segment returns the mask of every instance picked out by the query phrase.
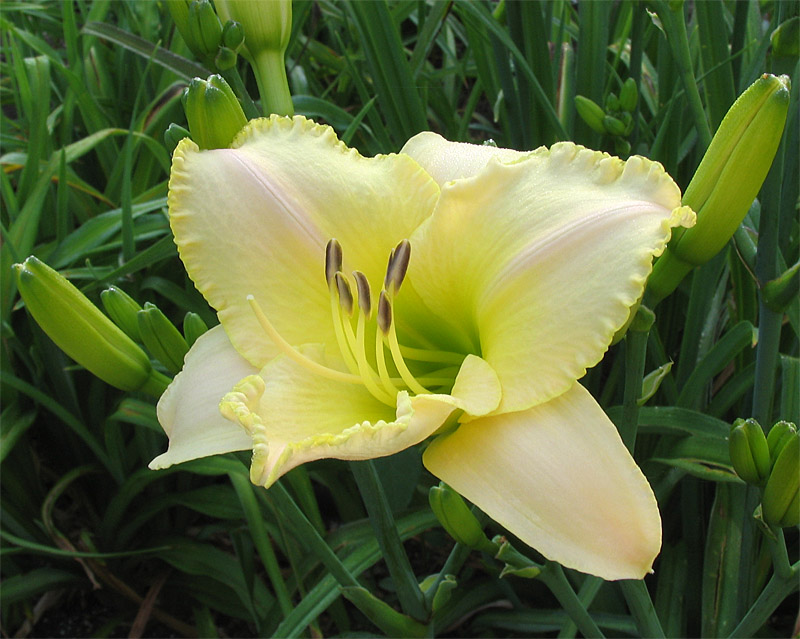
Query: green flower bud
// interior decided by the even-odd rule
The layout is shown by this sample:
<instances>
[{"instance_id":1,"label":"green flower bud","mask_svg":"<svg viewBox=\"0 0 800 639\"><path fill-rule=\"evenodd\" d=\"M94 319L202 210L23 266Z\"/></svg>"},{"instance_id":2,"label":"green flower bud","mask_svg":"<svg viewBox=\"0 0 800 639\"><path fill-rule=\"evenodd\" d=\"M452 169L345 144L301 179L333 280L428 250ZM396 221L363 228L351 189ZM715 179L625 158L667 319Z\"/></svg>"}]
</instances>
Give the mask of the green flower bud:
<instances>
[{"instance_id":1,"label":"green flower bud","mask_svg":"<svg viewBox=\"0 0 800 639\"><path fill-rule=\"evenodd\" d=\"M620 110L620 103L618 97L613 92L609 92L606 96L604 104L604 110L607 112L616 112Z\"/></svg>"},{"instance_id":2,"label":"green flower bud","mask_svg":"<svg viewBox=\"0 0 800 639\"><path fill-rule=\"evenodd\" d=\"M148 302L137 314L142 341L153 357L163 364L170 372L177 373L182 369L184 358L189 348L184 338L168 318L153 304Z\"/></svg>"},{"instance_id":3,"label":"green flower bud","mask_svg":"<svg viewBox=\"0 0 800 639\"><path fill-rule=\"evenodd\" d=\"M606 130L604 124L605 113L602 108L589 98L579 95L575 97L575 106L578 114L588 126L598 133L605 134Z\"/></svg>"},{"instance_id":4,"label":"green flower bud","mask_svg":"<svg viewBox=\"0 0 800 639\"><path fill-rule=\"evenodd\" d=\"M171 123L165 132L164 137L165 145L170 153L174 151L180 141L184 138L191 137L190 132L185 128L175 123Z\"/></svg>"},{"instance_id":5,"label":"green flower bud","mask_svg":"<svg viewBox=\"0 0 800 639\"><path fill-rule=\"evenodd\" d=\"M629 157L631 149L631 145L629 141L624 138L620 137L615 137L614 139L615 151L616 155L623 159Z\"/></svg>"},{"instance_id":6,"label":"green flower bud","mask_svg":"<svg viewBox=\"0 0 800 639\"><path fill-rule=\"evenodd\" d=\"M770 458L768 445L763 430L755 419L737 419L734 423L729 436L729 448L732 465L737 474L743 481L755 485L761 485L768 477L770 470Z\"/></svg>"},{"instance_id":7,"label":"green flower bud","mask_svg":"<svg viewBox=\"0 0 800 639\"><path fill-rule=\"evenodd\" d=\"M787 114L790 90L788 76L777 77L765 74L752 85L736 100L723 120L683 197L683 204L689 206L697 212L697 224L690 229L676 229L666 250L656 263L648 283L648 290L651 296L661 299L672 292L691 269L708 261L722 249L739 226L761 187L777 151Z\"/></svg>"},{"instance_id":8,"label":"green flower bud","mask_svg":"<svg viewBox=\"0 0 800 639\"><path fill-rule=\"evenodd\" d=\"M496 544L498 549L495 555L495 558L506 563L500 575L501 578L508 574L512 574L524 578L535 578L542 572L542 566L533 561L513 548L509 542L502 536L497 536L492 541Z\"/></svg>"},{"instance_id":9,"label":"green flower bud","mask_svg":"<svg viewBox=\"0 0 800 639\"><path fill-rule=\"evenodd\" d=\"M786 445L792 440L797 431L795 424L785 421L778 421L770 430L767 436L767 442L772 468L778 457Z\"/></svg>"},{"instance_id":10,"label":"green flower bud","mask_svg":"<svg viewBox=\"0 0 800 639\"><path fill-rule=\"evenodd\" d=\"M95 305L64 277L32 255L22 264L14 264L20 294L30 314L52 340L70 357L93 374L109 384L125 391L141 390L158 396L163 391L168 380L154 371L146 353L98 309Z\"/></svg>"},{"instance_id":11,"label":"green flower bud","mask_svg":"<svg viewBox=\"0 0 800 639\"><path fill-rule=\"evenodd\" d=\"M209 0L193 0L189 6L187 24L188 34L187 43L192 51L202 59L214 58L222 41L222 26Z\"/></svg>"},{"instance_id":12,"label":"green flower bud","mask_svg":"<svg viewBox=\"0 0 800 639\"><path fill-rule=\"evenodd\" d=\"M624 136L626 129L625 124L619 119L610 115L606 115L603 119L603 124L608 133L615 136Z\"/></svg>"},{"instance_id":13,"label":"green flower bud","mask_svg":"<svg viewBox=\"0 0 800 639\"><path fill-rule=\"evenodd\" d=\"M762 514L764 519L768 524L780 527L797 526L800 522L800 499L798 495L800 488L800 433L795 432L785 444L779 454L767 481L762 500Z\"/></svg>"},{"instance_id":14,"label":"green flower bud","mask_svg":"<svg viewBox=\"0 0 800 639\"><path fill-rule=\"evenodd\" d=\"M638 100L638 89L636 83L633 78L628 78L625 82L620 92L619 101L619 106L626 112L631 113L635 110Z\"/></svg>"},{"instance_id":15,"label":"green flower bud","mask_svg":"<svg viewBox=\"0 0 800 639\"><path fill-rule=\"evenodd\" d=\"M192 138L201 149L227 148L235 136L245 125L247 121L241 106L232 90L220 75L212 75L206 80L194 78L184 93L184 107Z\"/></svg>"},{"instance_id":16,"label":"green flower bud","mask_svg":"<svg viewBox=\"0 0 800 639\"><path fill-rule=\"evenodd\" d=\"M141 342L137 314L142 308L136 301L119 288L112 286L101 292L101 301L105 310L117 326L118 326L133 340Z\"/></svg>"},{"instance_id":17,"label":"green flower bud","mask_svg":"<svg viewBox=\"0 0 800 639\"><path fill-rule=\"evenodd\" d=\"M240 23L233 20L229 20L224 23L222 34L222 42L224 46L236 52L242 45L244 41L244 31Z\"/></svg>"},{"instance_id":18,"label":"green flower bud","mask_svg":"<svg viewBox=\"0 0 800 639\"><path fill-rule=\"evenodd\" d=\"M487 551L493 551L494 547L484 533L481 526L460 495L444 483L440 482L439 486L433 486L429 492L429 502L434 513L443 527L453 539L471 548Z\"/></svg>"},{"instance_id":19,"label":"green flower bud","mask_svg":"<svg viewBox=\"0 0 800 639\"><path fill-rule=\"evenodd\" d=\"M284 56L291 35L292 17L292 9L291 0L217 0L216 4L220 15L225 20L231 20L240 23L244 36L243 54L253 64L265 112L293 116L294 110L289 91L284 60Z\"/></svg>"},{"instance_id":20,"label":"green flower bud","mask_svg":"<svg viewBox=\"0 0 800 639\"><path fill-rule=\"evenodd\" d=\"M224 46L220 47L214 60L214 63L217 70L221 71L225 71L234 67L237 61L238 56L237 56L236 52L229 48Z\"/></svg>"},{"instance_id":21,"label":"green flower bud","mask_svg":"<svg viewBox=\"0 0 800 639\"><path fill-rule=\"evenodd\" d=\"M189 347L191 347L198 338L208 330L208 327L199 315L193 312L187 312L183 324L183 334Z\"/></svg>"}]
</instances>

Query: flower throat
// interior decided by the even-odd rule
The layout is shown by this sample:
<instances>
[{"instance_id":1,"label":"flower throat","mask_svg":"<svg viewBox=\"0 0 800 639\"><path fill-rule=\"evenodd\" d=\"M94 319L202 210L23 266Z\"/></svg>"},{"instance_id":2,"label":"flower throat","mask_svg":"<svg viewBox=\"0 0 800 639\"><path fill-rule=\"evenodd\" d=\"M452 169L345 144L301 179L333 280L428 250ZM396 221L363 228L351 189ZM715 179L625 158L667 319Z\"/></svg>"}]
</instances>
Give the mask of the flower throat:
<instances>
[{"instance_id":1,"label":"flower throat","mask_svg":"<svg viewBox=\"0 0 800 639\"><path fill-rule=\"evenodd\" d=\"M325 275L330 295L331 316L339 350L349 373L327 367L305 356L281 336L251 294L247 299L259 323L275 345L286 355L315 374L338 381L363 385L374 398L387 405L395 407L397 393L403 389L415 395L430 393L432 389L450 392L464 355L452 352L408 347L400 344L397 336L393 305L407 271L411 253L411 243L405 238L391 251L382 288L375 307L367 277L359 270L352 271L352 281L341 271L343 255L340 243L335 239L330 239L325 249ZM446 366L415 377L408 366L405 359ZM367 345L368 322L375 321L375 343L371 353Z\"/></svg>"}]
</instances>

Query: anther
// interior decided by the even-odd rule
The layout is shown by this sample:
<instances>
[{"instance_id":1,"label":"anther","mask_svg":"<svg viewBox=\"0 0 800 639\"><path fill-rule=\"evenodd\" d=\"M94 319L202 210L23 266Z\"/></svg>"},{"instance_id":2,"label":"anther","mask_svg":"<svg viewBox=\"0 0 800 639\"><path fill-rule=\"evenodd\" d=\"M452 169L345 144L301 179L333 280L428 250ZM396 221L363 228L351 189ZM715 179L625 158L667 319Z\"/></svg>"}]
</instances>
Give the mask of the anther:
<instances>
[{"instance_id":1,"label":"anther","mask_svg":"<svg viewBox=\"0 0 800 639\"><path fill-rule=\"evenodd\" d=\"M326 246L325 259L325 270L326 280L329 286L331 285L336 273L341 270L343 255L340 243L335 239L330 239Z\"/></svg>"},{"instance_id":2,"label":"anther","mask_svg":"<svg viewBox=\"0 0 800 639\"><path fill-rule=\"evenodd\" d=\"M410 242L405 238L393 250L390 257L385 278L384 286L386 290L393 294L399 289L405 277L409 264L411 248Z\"/></svg>"},{"instance_id":3,"label":"anther","mask_svg":"<svg viewBox=\"0 0 800 639\"><path fill-rule=\"evenodd\" d=\"M360 271L353 271L352 275L354 278L358 295L358 304L361 310L367 319L369 319L371 314L371 294L368 280L364 274Z\"/></svg>"},{"instance_id":4,"label":"anther","mask_svg":"<svg viewBox=\"0 0 800 639\"><path fill-rule=\"evenodd\" d=\"M341 271L337 271L334 276L338 291L340 303L342 307L348 315L352 316L354 302L351 288L349 283Z\"/></svg>"},{"instance_id":5,"label":"anther","mask_svg":"<svg viewBox=\"0 0 800 639\"><path fill-rule=\"evenodd\" d=\"M377 324L381 332L385 335L387 335L391 326L392 320L392 313L391 304L386 295L386 291L381 291L379 298L377 317Z\"/></svg>"}]
</instances>

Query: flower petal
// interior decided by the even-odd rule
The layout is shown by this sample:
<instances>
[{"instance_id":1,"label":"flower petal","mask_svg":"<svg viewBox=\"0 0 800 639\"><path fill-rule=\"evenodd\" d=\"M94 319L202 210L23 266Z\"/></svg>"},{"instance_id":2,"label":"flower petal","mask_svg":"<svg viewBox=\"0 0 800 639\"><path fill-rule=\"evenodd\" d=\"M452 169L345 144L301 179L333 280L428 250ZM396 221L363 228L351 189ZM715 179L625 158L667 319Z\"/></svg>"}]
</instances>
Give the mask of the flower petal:
<instances>
[{"instance_id":1,"label":"flower petal","mask_svg":"<svg viewBox=\"0 0 800 639\"><path fill-rule=\"evenodd\" d=\"M154 459L148 466L152 469L160 469L192 459L251 448L252 442L246 431L223 417L219 410L219 400L240 380L256 370L234 349L221 325L211 329L197 340L186 356L183 369L175 378L158 402L157 411L159 421L169 438L168 451Z\"/></svg>"},{"instance_id":2,"label":"flower petal","mask_svg":"<svg viewBox=\"0 0 800 639\"><path fill-rule=\"evenodd\" d=\"M476 357L468 358L454 388L468 397L434 394L410 396L404 390L398 394L396 410L374 399L363 386L330 380L315 374L285 356L278 356L258 374L243 379L223 400L220 407L224 415L242 425L253 438L252 482L267 486L296 466L309 461L330 457L353 460L369 459L393 454L420 442L435 432L456 408L488 413L498 404L500 395L499 382L487 364ZM307 345L299 349L304 355L318 362L324 362L322 346Z\"/></svg>"},{"instance_id":3,"label":"flower petal","mask_svg":"<svg viewBox=\"0 0 800 639\"><path fill-rule=\"evenodd\" d=\"M622 442L614 426L588 392L578 383L558 398L525 411L483 418L461 426L452 434L440 436L431 443L422 458L426 467L514 534L548 558L569 567L607 579L640 579L650 570L661 543L661 527L657 505L651 489Z\"/></svg>"},{"instance_id":4,"label":"flower petal","mask_svg":"<svg viewBox=\"0 0 800 639\"><path fill-rule=\"evenodd\" d=\"M504 391L499 412L522 410L562 394L591 366L599 361L617 329L627 320L629 308L640 298L654 257L662 252L674 225L693 223L694 213L680 205L680 191L660 165L639 157L624 161L565 142L548 149L539 150L510 165L492 161L476 176L445 185L436 213L410 239L415 251L408 274L416 290L435 314L461 322L461 329L472 337L476 349L497 373Z\"/></svg>"},{"instance_id":5,"label":"flower petal","mask_svg":"<svg viewBox=\"0 0 800 639\"><path fill-rule=\"evenodd\" d=\"M400 151L414 158L435 180L441 186L452 180L475 176L494 158L502 162L518 160L528 154L514 150L485 145L481 145L448 141L438 134L431 132L421 132L410 139Z\"/></svg>"},{"instance_id":6,"label":"flower petal","mask_svg":"<svg viewBox=\"0 0 800 639\"><path fill-rule=\"evenodd\" d=\"M192 280L216 310L234 346L253 364L262 368L276 352L256 321L245 298L252 293L280 334L291 344L336 343L330 316L329 295L324 276L325 244L335 236L343 246L345 270L360 269L376 287L383 278L389 253L399 240L407 237L430 214L438 196L438 186L409 156L395 155L364 158L338 140L332 129L298 116L292 119L275 116L250 122L233 142L233 148L201 151L189 140L183 140L174 153L169 196L170 222L181 257Z\"/></svg>"}]
</instances>

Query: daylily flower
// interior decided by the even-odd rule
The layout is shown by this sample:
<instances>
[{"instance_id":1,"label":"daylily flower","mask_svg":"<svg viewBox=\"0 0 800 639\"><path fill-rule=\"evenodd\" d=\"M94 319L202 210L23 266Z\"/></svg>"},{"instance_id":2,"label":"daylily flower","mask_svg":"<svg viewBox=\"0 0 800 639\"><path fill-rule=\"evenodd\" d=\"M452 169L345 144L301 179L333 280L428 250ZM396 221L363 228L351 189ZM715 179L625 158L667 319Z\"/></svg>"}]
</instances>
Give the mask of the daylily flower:
<instances>
[{"instance_id":1,"label":"daylily flower","mask_svg":"<svg viewBox=\"0 0 800 639\"><path fill-rule=\"evenodd\" d=\"M651 489L601 408L577 380L598 361L641 294L654 257L662 252L674 226L693 224L694 212L680 205L680 191L660 165L637 156L624 161L565 142L528 153L446 141L432 132L416 135L399 154L365 158L339 141L332 129L305 119L275 117L253 121L234 139L233 148L202 151L185 139L174 153L169 195L170 223L187 273L218 313L221 324L198 339L158 407L159 418L170 439L168 451L151 462L152 469L207 455L252 448L251 480L267 487L294 466L320 458L367 459L391 454L435 436L422 457L427 468L529 545L566 566L611 579L644 577L660 548L660 517Z\"/></svg>"}]
</instances>

